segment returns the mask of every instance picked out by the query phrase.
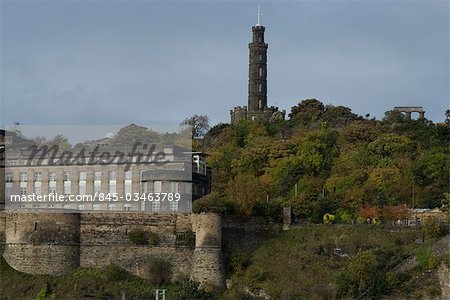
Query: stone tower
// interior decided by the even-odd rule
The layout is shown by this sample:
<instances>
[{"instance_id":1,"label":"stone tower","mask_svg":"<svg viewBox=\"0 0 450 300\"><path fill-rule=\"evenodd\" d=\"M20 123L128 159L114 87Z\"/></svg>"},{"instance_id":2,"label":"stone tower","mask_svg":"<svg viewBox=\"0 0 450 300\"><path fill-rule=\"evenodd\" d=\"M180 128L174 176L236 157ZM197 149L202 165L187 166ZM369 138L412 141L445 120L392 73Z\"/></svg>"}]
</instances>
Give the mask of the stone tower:
<instances>
[{"instance_id":1,"label":"stone tower","mask_svg":"<svg viewBox=\"0 0 450 300\"><path fill-rule=\"evenodd\" d=\"M269 107L267 105L267 53L268 45L264 39L265 27L260 24L260 15L258 9L258 20L256 25L252 27L253 36L250 44L249 42L249 71L248 94L248 106L239 106L230 111L231 118L231 122L234 126L241 120L265 120L284 119L285 111L279 111L278 108L273 106Z\"/></svg>"},{"instance_id":2,"label":"stone tower","mask_svg":"<svg viewBox=\"0 0 450 300\"><path fill-rule=\"evenodd\" d=\"M253 35L253 39L251 43L249 43L249 72L248 95L248 109L251 111L259 111L264 110L267 106L267 52L268 44L264 42L264 35L265 27L258 24L252 27Z\"/></svg>"}]
</instances>

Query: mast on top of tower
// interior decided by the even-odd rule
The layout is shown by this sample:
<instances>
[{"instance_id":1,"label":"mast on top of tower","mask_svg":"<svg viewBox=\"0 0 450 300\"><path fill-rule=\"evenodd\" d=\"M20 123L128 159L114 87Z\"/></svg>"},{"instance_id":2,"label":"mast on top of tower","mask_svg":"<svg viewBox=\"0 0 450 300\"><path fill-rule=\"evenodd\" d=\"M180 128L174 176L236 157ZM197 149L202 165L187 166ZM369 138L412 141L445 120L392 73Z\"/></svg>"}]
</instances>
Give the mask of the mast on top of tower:
<instances>
[{"instance_id":1,"label":"mast on top of tower","mask_svg":"<svg viewBox=\"0 0 450 300\"><path fill-rule=\"evenodd\" d=\"M258 4L257 15L257 22L256 26L261 26L260 23L260 19L263 14L262 15L260 11L260 7Z\"/></svg>"}]
</instances>

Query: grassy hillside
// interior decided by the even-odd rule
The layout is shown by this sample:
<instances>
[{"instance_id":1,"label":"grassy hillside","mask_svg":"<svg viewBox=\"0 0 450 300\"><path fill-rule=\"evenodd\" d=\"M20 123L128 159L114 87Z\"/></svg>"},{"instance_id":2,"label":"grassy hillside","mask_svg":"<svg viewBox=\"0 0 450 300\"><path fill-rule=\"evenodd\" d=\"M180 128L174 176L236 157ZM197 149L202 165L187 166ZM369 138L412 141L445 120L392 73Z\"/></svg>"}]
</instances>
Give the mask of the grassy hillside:
<instances>
[{"instance_id":1,"label":"grassy hillside","mask_svg":"<svg viewBox=\"0 0 450 300\"><path fill-rule=\"evenodd\" d=\"M377 227L341 225L332 226L322 225L312 225L284 232L280 235L266 242L249 256L234 254L235 259L230 262L234 271L231 276L232 288L226 293L227 299L247 299L252 295L268 295L274 299L323 299L344 298L355 299L361 295L364 299L377 298L388 295L405 296L409 298L426 293L436 296L440 291L436 280L425 280L433 275L423 276L419 284L416 279L424 270L435 267L441 258L430 256L422 258L424 266L420 265L407 274L391 272L392 268L409 256L428 247L427 243L419 245L414 241L423 239L420 230L410 229L394 232ZM336 248L340 248L342 252L343 258L334 253Z\"/></svg>"},{"instance_id":2,"label":"grassy hillside","mask_svg":"<svg viewBox=\"0 0 450 300\"><path fill-rule=\"evenodd\" d=\"M187 280L174 284L162 283L158 284L167 289L167 299L263 299L266 295L273 299L358 299L378 299L419 298L424 295L433 296L439 295L440 291L435 269L442 260L449 264L450 255L434 256L430 249L436 240L431 239L421 243L424 234L420 229L406 228L394 231L379 226L361 225L310 225L285 231L268 240L252 253L227 253L227 267L230 287L220 295L198 291L198 285ZM13 270L1 257L0 262L0 299L109 299L120 299L121 289L127 290L127 299L148 299L158 285L130 274L113 265L100 269L79 269L63 276L56 277L27 275ZM417 266L406 273L395 273L391 269L412 255L417 255Z\"/></svg>"},{"instance_id":3,"label":"grassy hillside","mask_svg":"<svg viewBox=\"0 0 450 300\"><path fill-rule=\"evenodd\" d=\"M53 276L35 276L21 273L11 268L1 256L0 261L0 300L40 300L49 299L68 300L91 299L121 299L121 290L126 290L127 299L154 299L154 289L158 287L158 284L153 284L149 281L132 275L128 273L116 266L112 265L102 269L81 268L63 276L51 277ZM185 280L185 281L173 284L161 283L160 287L167 289L167 299L207 299L211 296L204 292L198 290L198 285L192 281Z\"/></svg>"}]
</instances>

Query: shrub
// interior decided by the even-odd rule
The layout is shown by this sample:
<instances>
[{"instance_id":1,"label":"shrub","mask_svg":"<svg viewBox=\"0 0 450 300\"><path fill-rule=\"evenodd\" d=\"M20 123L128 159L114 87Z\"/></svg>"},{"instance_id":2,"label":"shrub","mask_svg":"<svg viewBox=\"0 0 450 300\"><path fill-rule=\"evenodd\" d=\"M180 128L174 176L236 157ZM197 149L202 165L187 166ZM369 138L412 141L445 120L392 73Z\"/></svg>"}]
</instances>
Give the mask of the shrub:
<instances>
[{"instance_id":1,"label":"shrub","mask_svg":"<svg viewBox=\"0 0 450 300\"><path fill-rule=\"evenodd\" d=\"M324 224L329 224L333 223L334 219L335 221L335 216L329 213L326 213L323 217Z\"/></svg>"},{"instance_id":2,"label":"shrub","mask_svg":"<svg viewBox=\"0 0 450 300\"><path fill-rule=\"evenodd\" d=\"M195 247L195 243L196 237L195 233L189 230L188 231L180 233L180 237L177 233L177 244L180 246L184 246L192 249Z\"/></svg>"},{"instance_id":3,"label":"shrub","mask_svg":"<svg viewBox=\"0 0 450 300\"><path fill-rule=\"evenodd\" d=\"M148 232L141 229L136 229L134 230L133 230L128 233L128 237L131 243L138 245L157 245L159 242L159 238L157 234L153 232Z\"/></svg>"},{"instance_id":4,"label":"shrub","mask_svg":"<svg viewBox=\"0 0 450 300\"><path fill-rule=\"evenodd\" d=\"M364 224L366 221L366 219L362 217L358 217L356 221L357 221L358 224Z\"/></svg>"},{"instance_id":5,"label":"shrub","mask_svg":"<svg viewBox=\"0 0 450 300\"><path fill-rule=\"evenodd\" d=\"M348 212L344 211L340 211L338 215L338 219L343 223L348 224L352 223L352 215Z\"/></svg>"},{"instance_id":6,"label":"shrub","mask_svg":"<svg viewBox=\"0 0 450 300\"><path fill-rule=\"evenodd\" d=\"M245 268L247 268L250 262L250 256L247 254L240 252L236 252L232 254L231 255L229 259L229 266L232 272L234 273L238 272L242 272Z\"/></svg>"},{"instance_id":7,"label":"shrub","mask_svg":"<svg viewBox=\"0 0 450 300\"><path fill-rule=\"evenodd\" d=\"M111 263L105 268L105 272L104 274L107 281L110 282L122 281L126 279L128 274L127 273L125 270L118 266L112 263Z\"/></svg>"},{"instance_id":8,"label":"shrub","mask_svg":"<svg viewBox=\"0 0 450 300\"><path fill-rule=\"evenodd\" d=\"M218 193L213 192L193 202L192 207L192 212L195 213L210 212L217 213L221 214L227 212L229 206L223 197Z\"/></svg>"},{"instance_id":9,"label":"shrub","mask_svg":"<svg viewBox=\"0 0 450 300\"><path fill-rule=\"evenodd\" d=\"M158 258L155 258L151 260L146 264L146 274L149 280L150 284L159 286L160 285L169 282L170 276L170 265L166 260Z\"/></svg>"},{"instance_id":10,"label":"shrub","mask_svg":"<svg viewBox=\"0 0 450 300\"><path fill-rule=\"evenodd\" d=\"M423 227L424 234L426 239L435 239L441 237L443 233L443 231L438 221L434 218L428 218L424 220Z\"/></svg>"},{"instance_id":11,"label":"shrub","mask_svg":"<svg viewBox=\"0 0 450 300\"><path fill-rule=\"evenodd\" d=\"M425 246L422 246L416 250L416 256L417 266L419 270L423 272L423 271L431 269L437 266L437 259L432 253L431 249Z\"/></svg>"}]
</instances>

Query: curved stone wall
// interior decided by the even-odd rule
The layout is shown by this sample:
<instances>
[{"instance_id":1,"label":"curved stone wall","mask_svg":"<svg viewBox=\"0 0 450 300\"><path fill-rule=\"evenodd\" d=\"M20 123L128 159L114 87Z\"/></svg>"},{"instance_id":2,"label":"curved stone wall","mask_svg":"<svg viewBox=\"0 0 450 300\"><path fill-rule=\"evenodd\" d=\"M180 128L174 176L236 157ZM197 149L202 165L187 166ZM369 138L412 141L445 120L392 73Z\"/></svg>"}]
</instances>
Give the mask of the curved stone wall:
<instances>
[{"instance_id":1,"label":"curved stone wall","mask_svg":"<svg viewBox=\"0 0 450 300\"><path fill-rule=\"evenodd\" d=\"M225 276L222 249L222 221L220 215L209 213L211 214L196 214L192 215L193 222L193 230L196 234L196 242L193 259L193 264L191 276L193 280L200 282L202 286L207 285L211 285L222 288L225 288Z\"/></svg>"},{"instance_id":2,"label":"curved stone wall","mask_svg":"<svg viewBox=\"0 0 450 300\"><path fill-rule=\"evenodd\" d=\"M16 270L30 274L37 274L60 275L71 271L79 266L80 221L80 217L78 213L48 213L28 212L26 213L9 213L6 217L6 241L4 253L3 255L8 264Z\"/></svg>"}]
</instances>

